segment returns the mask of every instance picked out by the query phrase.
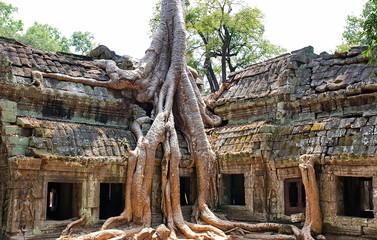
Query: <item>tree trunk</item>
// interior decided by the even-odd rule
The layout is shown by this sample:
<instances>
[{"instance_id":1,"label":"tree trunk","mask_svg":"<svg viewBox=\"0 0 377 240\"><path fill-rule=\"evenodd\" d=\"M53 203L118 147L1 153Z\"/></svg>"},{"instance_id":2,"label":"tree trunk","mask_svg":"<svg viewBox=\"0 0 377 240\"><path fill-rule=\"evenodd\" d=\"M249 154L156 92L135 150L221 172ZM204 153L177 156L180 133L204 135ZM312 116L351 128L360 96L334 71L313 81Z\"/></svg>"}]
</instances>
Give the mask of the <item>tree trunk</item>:
<instances>
[{"instance_id":1,"label":"tree trunk","mask_svg":"<svg viewBox=\"0 0 377 240\"><path fill-rule=\"evenodd\" d=\"M206 70L206 74L208 81L210 85L211 92L213 93L219 90L219 85L215 74L213 69L211 60L209 56L206 56L205 59L204 63L204 67Z\"/></svg>"},{"instance_id":2,"label":"tree trunk","mask_svg":"<svg viewBox=\"0 0 377 240\"><path fill-rule=\"evenodd\" d=\"M304 226L302 232L304 239L313 239L311 236L311 231L315 232L316 234L320 234L322 231L322 217L320 205L319 195L319 191L316 179L314 167L314 157L311 155L304 155L300 157L299 169L301 173L306 195L306 217Z\"/></svg>"}]
</instances>

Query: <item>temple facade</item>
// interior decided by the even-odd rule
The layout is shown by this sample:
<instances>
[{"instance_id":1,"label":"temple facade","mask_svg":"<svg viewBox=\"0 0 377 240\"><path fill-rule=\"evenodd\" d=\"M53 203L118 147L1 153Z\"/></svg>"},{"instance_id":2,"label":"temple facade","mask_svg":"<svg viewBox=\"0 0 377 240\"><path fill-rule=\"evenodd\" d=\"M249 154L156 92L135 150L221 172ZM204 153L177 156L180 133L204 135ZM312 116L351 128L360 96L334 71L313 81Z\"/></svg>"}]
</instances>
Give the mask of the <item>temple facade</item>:
<instances>
[{"instance_id":1,"label":"temple facade","mask_svg":"<svg viewBox=\"0 0 377 240\"><path fill-rule=\"evenodd\" d=\"M255 65L253 65L229 75L229 85L214 102L214 110L224 121L221 127L207 129L208 135L217 156L218 164L217 174L218 210L229 219L257 222L272 221L303 225L305 209L305 192L298 167L299 158L305 157L314 159L320 194L320 203L323 215L324 232L328 239L373 239L377 234L376 211L377 199L377 87L376 66L370 64L362 54L363 48L353 48L349 52L333 55L325 54L315 55L311 46ZM88 215L88 224L95 225L112 216L117 216L123 209L128 150L135 147L135 139L129 129L134 119L151 114L151 105L137 103L133 90L115 90L70 82L70 78L103 81L109 80L104 70L96 66L93 60L97 57L115 60L124 69L133 68L129 60L112 54L89 57L63 53L42 52L11 39L0 38L0 236L6 239L54 239L66 225L84 215ZM195 168L190 167L190 158L184 138L179 135L183 156L180 169L181 201L185 215L189 215L196 196ZM162 154L160 150L156 155L156 180L154 184L152 210L154 221L161 221L158 174Z\"/></svg>"},{"instance_id":2,"label":"temple facade","mask_svg":"<svg viewBox=\"0 0 377 240\"><path fill-rule=\"evenodd\" d=\"M252 221L272 221L303 224L304 220L305 206L305 191L298 166L300 158L313 158L320 195L320 205L322 210L325 235L330 239L374 239L377 235L376 209L377 203L377 86L376 65L370 65L362 53L365 48L353 48L349 52L332 55L325 53L314 55L312 47L308 47L258 64L252 65L229 75L230 85L220 96L215 103L215 113L222 117L226 125L208 131L217 154L220 168L219 173L220 209L231 218Z\"/></svg>"}]
</instances>

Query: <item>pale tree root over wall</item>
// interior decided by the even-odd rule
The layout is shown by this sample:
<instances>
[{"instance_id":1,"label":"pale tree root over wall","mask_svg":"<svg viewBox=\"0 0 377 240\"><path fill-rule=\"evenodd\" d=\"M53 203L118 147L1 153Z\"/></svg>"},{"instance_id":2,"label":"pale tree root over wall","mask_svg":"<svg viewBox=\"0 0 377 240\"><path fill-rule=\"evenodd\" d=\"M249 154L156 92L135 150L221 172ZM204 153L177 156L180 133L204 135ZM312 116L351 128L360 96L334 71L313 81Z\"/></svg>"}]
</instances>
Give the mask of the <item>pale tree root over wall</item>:
<instances>
[{"instance_id":1,"label":"pale tree root over wall","mask_svg":"<svg viewBox=\"0 0 377 240\"><path fill-rule=\"evenodd\" d=\"M310 234L312 230L320 232L317 221L321 221L319 213L318 194L313 165L303 160L300 168L303 174L304 185L307 190L308 210L304 230L282 224L270 223L251 224L221 220L213 214L209 207L214 201L215 191L214 184L215 174L212 170L215 165L215 157L205 132L204 126L215 126L221 124L221 119L209 112L195 83L198 74L186 65L185 54L184 0L162 0L162 6L161 23L146 54L140 61L135 70L123 70L118 68L113 61L103 60L97 60L98 66L105 69L110 78L109 82L101 82L91 79L59 77L63 80L117 89L131 88L137 91L137 101L150 103L154 106L151 116L137 119L132 126L132 130L137 139L137 147L130 152L127 172L125 202L125 208L119 217L109 218L99 231L81 236L63 236L59 239L126 239L130 237L137 239L177 239L177 233L183 234L185 238L194 239L226 239L230 237L224 231L232 232L235 228L251 232L273 231L281 234L271 235L271 239L313 239ZM184 220L180 204L179 167L181 156L176 130L181 130L188 143L193 165L196 170L198 195L195 203L193 216L196 223L189 223ZM155 167L155 156L157 148L161 143L164 154L161 166L161 209L163 214L164 224L152 229L151 199L152 185ZM143 123L152 123L145 136L141 130ZM133 227L122 230L116 228L127 224Z\"/></svg>"}]
</instances>

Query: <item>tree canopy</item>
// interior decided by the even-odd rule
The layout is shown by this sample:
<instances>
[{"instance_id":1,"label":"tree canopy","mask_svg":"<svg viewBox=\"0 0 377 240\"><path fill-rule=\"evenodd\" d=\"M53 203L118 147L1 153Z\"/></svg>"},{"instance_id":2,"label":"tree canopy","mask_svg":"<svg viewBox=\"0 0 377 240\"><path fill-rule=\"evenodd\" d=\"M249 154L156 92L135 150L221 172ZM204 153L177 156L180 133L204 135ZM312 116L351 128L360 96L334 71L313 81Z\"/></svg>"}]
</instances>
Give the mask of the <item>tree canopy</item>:
<instances>
[{"instance_id":1,"label":"tree canopy","mask_svg":"<svg viewBox=\"0 0 377 240\"><path fill-rule=\"evenodd\" d=\"M6 36L12 38L17 38L19 33L23 30L23 24L21 20L14 20L12 16L13 13L18 11L18 9L9 4L0 1L0 36Z\"/></svg>"},{"instance_id":2,"label":"tree canopy","mask_svg":"<svg viewBox=\"0 0 377 240\"><path fill-rule=\"evenodd\" d=\"M42 24L35 22L32 26L28 28L26 32L22 36L21 34L20 40L29 45L35 48L46 51L50 51L54 52L61 51L69 52L69 41L66 37L62 36L58 29L47 24Z\"/></svg>"},{"instance_id":3,"label":"tree canopy","mask_svg":"<svg viewBox=\"0 0 377 240\"><path fill-rule=\"evenodd\" d=\"M365 32L366 42L369 47L369 48L366 53L371 59L373 62L377 62L377 52L376 48L377 42L377 0L369 0L365 5L363 13L364 20L363 24L363 28Z\"/></svg>"},{"instance_id":4,"label":"tree canopy","mask_svg":"<svg viewBox=\"0 0 377 240\"><path fill-rule=\"evenodd\" d=\"M67 52L71 52L71 48L75 50L73 51L80 54L88 54L92 49L94 45L92 41L95 39L92 33L77 31L72 34L70 38L63 36L59 29L51 26L47 24L35 23L24 32L23 31L23 22L20 20L15 20L12 15L13 13L17 13L18 8L0 1L0 36L17 39L37 49L54 52L60 51Z\"/></svg>"},{"instance_id":5,"label":"tree canopy","mask_svg":"<svg viewBox=\"0 0 377 240\"><path fill-rule=\"evenodd\" d=\"M377 45L377 0L368 0L365 4L361 16L356 16L350 15L347 17L345 30L342 35L342 44L337 47L337 51L346 51L350 48L354 46L368 46L369 48L365 53L372 61L376 61L377 57L376 51L373 47Z\"/></svg>"},{"instance_id":6,"label":"tree canopy","mask_svg":"<svg viewBox=\"0 0 377 240\"><path fill-rule=\"evenodd\" d=\"M285 50L270 43L264 36L263 14L259 9L250 7L241 1L235 0L196 0L189 5L186 15L186 26L189 33L188 40L188 51L189 55L194 56L189 58L189 63L203 70L209 81L212 92L218 90L217 72L221 71L221 83L226 82L228 73L256 62L262 61L275 55L280 54Z\"/></svg>"}]
</instances>

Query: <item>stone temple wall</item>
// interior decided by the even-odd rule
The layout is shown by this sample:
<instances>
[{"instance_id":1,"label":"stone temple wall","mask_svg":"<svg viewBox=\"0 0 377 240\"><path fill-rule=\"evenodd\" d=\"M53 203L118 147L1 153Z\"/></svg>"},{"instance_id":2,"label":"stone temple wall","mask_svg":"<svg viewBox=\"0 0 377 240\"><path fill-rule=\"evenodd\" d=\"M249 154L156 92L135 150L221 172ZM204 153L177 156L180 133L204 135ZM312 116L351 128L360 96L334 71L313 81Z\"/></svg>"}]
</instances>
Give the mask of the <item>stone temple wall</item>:
<instances>
[{"instance_id":1,"label":"stone temple wall","mask_svg":"<svg viewBox=\"0 0 377 240\"><path fill-rule=\"evenodd\" d=\"M95 64L95 58L113 59L121 69L132 69L134 59L116 55L104 46L97 48L90 57L64 53L54 53L39 51L14 40L0 37L0 197L0 239L56 239L67 225L85 214L88 218L87 225L96 228L108 218L119 215L124 208L124 200L128 151L135 148L136 141L129 128L135 119L150 114L150 105L136 103L134 90L114 90L103 87L96 87L68 81L73 78L85 80L109 81L107 74ZM194 177L195 168L187 168L191 163L188 147L182 135L178 134L182 154L181 171L182 180L186 185L187 205L192 205L195 196ZM159 148L156 154L156 172L152 195L152 217L155 222L162 222L160 206L160 162L162 158L162 152ZM185 216L190 216L191 206L185 206Z\"/></svg>"},{"instance_id":2,"label":"stone temple wall","mask_svg":"<svg viewBox=\"0 0 377 240\"><path fill-rule=\"evenodd\" d=\"M297 162L301 156L308 155L314 158L320 192L320 198L326 234L340 234L369 239L377 234L376 210L377 200L375 193L377 188L377 86L376 65L369 64L362 54L363 48L352 48L350 52L331 55L324 53L320 55L313 54L312 48L308 47L263 63L253 65L230 75L231 84L217 100L215 112L227 121L223 127L212 129L210 133L214 147L219 157L220 170L222 178L230 174L244 174L245 204L241 206L222 203L221 207L231 217L247 216L249 220L269 220L302 223L305 201ZM219 188L223 187L225 180L220 179Z\"/></svg>"},{"instance_id":3,"label":"stone temple wall","mask_svg":"<svg viewBox=\"0 0 377 240\"><path fill-rule=\"evenodd\" d=\"M135 140L129 129L134 119L146 115L145 110L134 102L134 92L129 90L117 91L101 87L93 87L63 80L71 77L107 81L108 77L103 70L95 66L92 58L66 54L57 54L36 50L10 39L0 38L0 128L1 132L0 147L0 237L16 238L24 234L28 238L35 236L45 236L41 238L56 237L52 232L58 232L72 220L86 214L89 218L89 223L95 224L99 220L118 213L109 211L105 205L116 205L121 212L124 191L125 175L127 164L125 153L127 149L135 147ZM62 209L67 209L65 213Z\"/></svg>"},{"instance_id":4,"label":"stone temple wall","mask_svg":"<svg viewBox=\"0 0 377 240\"><path fill-rule=\"evenodd\" d=\"M261 63L252 65L229 76L231 83L215 102L215 112L225 121L221 127L207 130L218 159L219 171L218 175L219 209L230 218L249 221L272 221L293 223L299 225L303 223L305 202L298 164L298 159L304 155L314 158L320 190L320 198L326 235L336 239L337 234L347 235L349 239L370 239L377 234L376 210L377 172L377 89L376 66L368 63L361 53L362 48L353 48L350 52L334 55L313 53L313 49L309 47ZM122 209L127 158L124 153L135 146L135 140L130 131L130 124L137 118L148 114L148 107L136 104L134 92L129 90L112 90L102 87L93 87L68 81L72 77L86 80L109 81L108 77L103 70L96 66L93 58L69 54L42 52L10 39L0 38L0 236L6 238L46 239L53 238L70 222L85 214L89 217L89 224L97 224L108 217L120 214L105 207L109 205L116 209ZM182 203L184 213L188 218L195 196L195 168L190 168L191 162L187 145L181 134L179 136L183 158L180 166ZM159 194L159 175L156 174L152 195L152 212L154 221L161 221ZM121 57L117 56L116 61L125 68L132 67L129 63L123 64ZM156 158L157 174L162 153L158 151Z\"/></svg>"}]
</instances>

